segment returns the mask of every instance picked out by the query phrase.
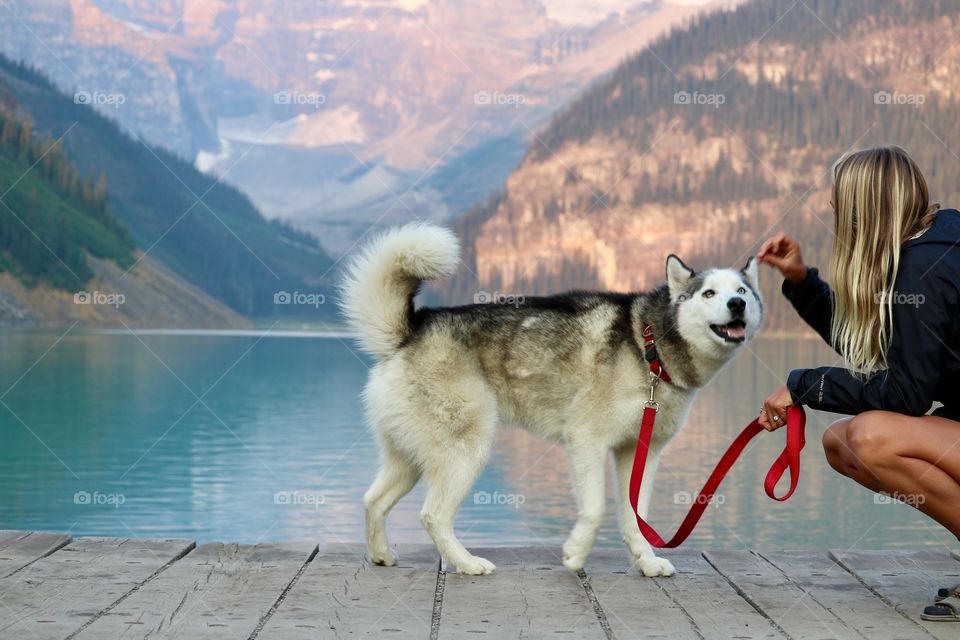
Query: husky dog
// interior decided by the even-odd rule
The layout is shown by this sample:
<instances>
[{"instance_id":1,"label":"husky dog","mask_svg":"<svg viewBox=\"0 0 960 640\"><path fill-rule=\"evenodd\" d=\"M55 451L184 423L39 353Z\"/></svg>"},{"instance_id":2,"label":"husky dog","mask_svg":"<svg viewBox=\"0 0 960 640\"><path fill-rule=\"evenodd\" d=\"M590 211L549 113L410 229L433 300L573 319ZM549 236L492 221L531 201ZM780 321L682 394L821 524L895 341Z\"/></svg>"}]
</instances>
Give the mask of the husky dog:
<instances>
[{"instance_id":1,"label":"husky dog","mask_svg":"<svg viewBox=\"0 0 960 640\"><path fill-rule=\"evenodd\" d=\"M365 496L366 540L372 562L390 566L397 562L386 537L385 522L389 510L425 475L428 489L419 518L442 556L462 574L490 574L495 568L489 560L470 554L453 532L458 508L489 458L498 422L515 424L565 445L571 465L579 517L563 548L563 564L574 572L581 569L595 541L605 508L605 461L613 451L619 484L619 523L635 567L646 576L670 576L676 571L669 561L658 557L639 531L629 502L628 487L644 403L649 397L651 382L641 334L647 324L653 329L661 362L671 379L656 388L660 408L639 500L639 514L646 516L660 452L685 422L695 395L761 326L763 314L756 262L752 257L742 270L713 269L695 273L673 254L666 261L667 283L648 293L569 293L502 304L490 303L447 308L414 308L413 300L423 281L451 275L459 261L458 241L449 230L419 223L390 231L370 244L348 267L341 304L364 349L376 358L363 394L367 417L380 443L380 471Z\"/></svg>"}]
</instances>

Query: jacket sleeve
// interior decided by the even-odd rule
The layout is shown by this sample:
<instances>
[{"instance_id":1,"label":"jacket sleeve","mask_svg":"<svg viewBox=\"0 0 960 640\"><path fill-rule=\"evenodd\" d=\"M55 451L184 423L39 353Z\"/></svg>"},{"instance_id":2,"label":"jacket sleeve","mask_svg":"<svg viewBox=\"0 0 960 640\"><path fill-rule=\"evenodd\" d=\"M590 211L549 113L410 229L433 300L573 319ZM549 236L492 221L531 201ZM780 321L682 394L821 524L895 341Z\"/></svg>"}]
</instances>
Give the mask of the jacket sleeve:
<instances>
[{"instance_id":1,"label":"jacket sleeve","mask_svg":"<svg viewBox=\"0 0 960 640\"><path fill-rule=\"evenodd\" d=\"M833 302L832 293L829 287L819 276L817 268L808 268L806 277L796 285L784 280L781 290L783 294L791 303L803 320L812 328L832 347L830 338Z\"/></svg>"},{"instance_id":2,"label":"jacket sleeve","mask_svg":"<svg viewBox=\"0 0 960 640\"><path fill-rule=\"evenodd\" d=\"M922 415L929 410L941 375L943 355L947 350L956 304L956 288L943 274L932 270L931 261L904 254L896 282L892 313L893 330L887 356L887 368L867 377L856 376L847 369L836 367L794 370L789 375L787 385L796 403L836 413L855 414L870 410L888 410L910 415Z\"/></svg>"}]
</instances>

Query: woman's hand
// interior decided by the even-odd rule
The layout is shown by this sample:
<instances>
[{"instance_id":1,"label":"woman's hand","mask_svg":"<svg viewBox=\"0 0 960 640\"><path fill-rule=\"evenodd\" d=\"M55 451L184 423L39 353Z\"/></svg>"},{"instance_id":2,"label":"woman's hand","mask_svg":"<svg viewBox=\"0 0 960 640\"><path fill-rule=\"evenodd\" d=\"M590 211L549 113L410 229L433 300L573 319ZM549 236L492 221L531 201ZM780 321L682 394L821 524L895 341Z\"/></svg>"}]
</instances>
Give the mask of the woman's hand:
<instances>
[{"instance_id":1,"label":"woman's hand","mask_svg":"<svg viewBox=\"0 0 960 640\"><path fill-rule=\"evenodd\" d=\"M793 405L792 397L789 390L785 384L765 400L758 421L761 427L771 432L786 425L786 420L787 408Z\"/></svg>"},{"instance_id":2,"label":"woman's hand","mask_svg":"<svg viewBox=\"0 0 960 640\"><path fill-rule=\"evenodd\" d=\"M762 263L769 265L778 269L790 284L798 284L806 277L807 269L802 257L798 242L781 232L777 235L767 240L761 247L756 258Z\"/></svg>"}]
</instances>

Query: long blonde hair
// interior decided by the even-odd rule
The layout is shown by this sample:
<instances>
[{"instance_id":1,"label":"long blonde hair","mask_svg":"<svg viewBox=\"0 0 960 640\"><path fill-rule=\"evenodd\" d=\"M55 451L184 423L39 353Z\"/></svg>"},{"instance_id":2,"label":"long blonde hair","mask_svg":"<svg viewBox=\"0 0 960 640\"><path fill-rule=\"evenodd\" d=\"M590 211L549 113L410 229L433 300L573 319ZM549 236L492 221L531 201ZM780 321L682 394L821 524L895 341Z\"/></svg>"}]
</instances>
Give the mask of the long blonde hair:
<instances>
[{"instance_id":1,"label":"long blonde hair","mask_svg":"<svg viewBox=\"0 0 960 640\"><path fill-rule=\"evenodd\" d=\"M900 261L900 248L903 243L929 226L939 205L930 205L927 184L917 165L904 150L896 146L883 146L844 154L833 166L832 202L835 212L835 243L832 260L832 273L835 294L831 334L832 342L843 353L853 372L865 376L886 367L888 349L893 326L892 313L895 295L894 284Z\"/></svg>"}]
</instances>

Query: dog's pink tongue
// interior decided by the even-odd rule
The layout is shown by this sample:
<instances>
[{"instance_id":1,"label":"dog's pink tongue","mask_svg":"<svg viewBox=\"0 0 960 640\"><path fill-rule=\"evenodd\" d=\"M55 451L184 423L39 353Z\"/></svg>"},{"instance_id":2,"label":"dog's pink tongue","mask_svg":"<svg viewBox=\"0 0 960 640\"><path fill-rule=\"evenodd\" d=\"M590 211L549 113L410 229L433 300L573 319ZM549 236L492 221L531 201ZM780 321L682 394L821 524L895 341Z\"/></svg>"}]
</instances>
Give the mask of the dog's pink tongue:
<instances>
[{"instance_id":1,"label":"dog's pink tongue","mask_svg":"<svg viewBox=\"0 0 960 640\"><path fill-rule=\"evenodd\" d=\"M728 336L732 338L745 338L745 328L740 326L727 326L727 332Z\"/></svg>"}]
</instances>

